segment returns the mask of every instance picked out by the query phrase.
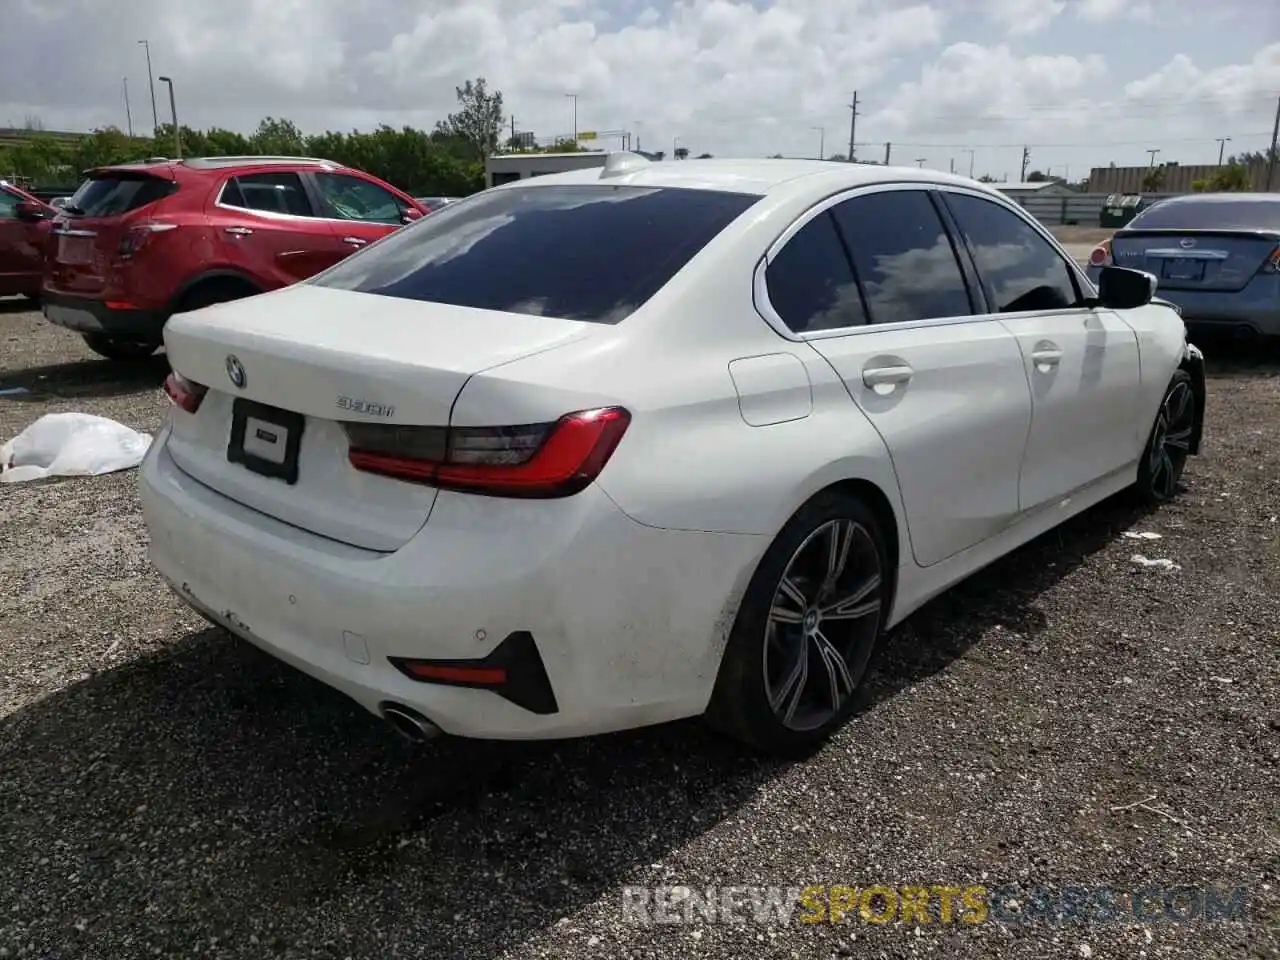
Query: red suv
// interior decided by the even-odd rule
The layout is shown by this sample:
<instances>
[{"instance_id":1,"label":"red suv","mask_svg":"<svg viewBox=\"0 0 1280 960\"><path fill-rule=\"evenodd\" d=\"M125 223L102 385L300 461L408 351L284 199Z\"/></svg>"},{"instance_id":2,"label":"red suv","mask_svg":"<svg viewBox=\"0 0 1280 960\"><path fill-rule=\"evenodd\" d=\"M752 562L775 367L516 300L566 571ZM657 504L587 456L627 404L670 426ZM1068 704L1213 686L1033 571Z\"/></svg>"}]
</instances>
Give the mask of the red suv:
<instances>
[{"instance_id":1,"label":"red suv","mask_svg":"<svg viewBox=\"0 0 1280 960\"><path fill-rule=\"evenodd\" d=\"M148 356L162 344L162 328L170 315L279 288L308 277L427 212L416 200L366 173L323 160L281 157L209 157L180 160L157 160L94 169L54 220L41 297L47 320L80 333L90 348L111 360L129 360Z\"/></svg>"},{"instance_id":2,"label":"red suv","mask_svg":"<svg viewBox=\"0 0 1280 960\"><path fill-rule=\"evenodd\" d=\"M57 211L52 207L8 183L0 179L0 296L23 295L35 299L40 291L45 252L52 220Z\"/></svg>"}]
</instances>

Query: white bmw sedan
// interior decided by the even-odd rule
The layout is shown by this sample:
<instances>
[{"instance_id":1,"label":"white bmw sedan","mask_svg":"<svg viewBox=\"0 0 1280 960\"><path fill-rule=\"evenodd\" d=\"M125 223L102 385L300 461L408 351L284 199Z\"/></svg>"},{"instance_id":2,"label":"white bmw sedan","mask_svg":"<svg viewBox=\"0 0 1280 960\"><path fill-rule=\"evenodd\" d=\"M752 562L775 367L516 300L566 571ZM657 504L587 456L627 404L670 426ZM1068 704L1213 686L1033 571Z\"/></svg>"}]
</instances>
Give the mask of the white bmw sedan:
<instances>
[{"instance_id":1,"label":"white bmw sedan","mask_svg":"<svg viewBox=\"0 0 1280 960\"><path fill-rule=\"evenodd\" d=\"M450 205L294 287L173 317L165 329L172 410L140 472L152 561L184 601L212 621L350 696L406 734L512 739L568 738L700 715L754 747L783 753L812 746L846 719L877 637L952 583L1126 487L1157 502L1175 495L1186 459L1199 450L1204 404L1203 361L1150 275L1108 266L1095 287L1046 230L998 192L963 178L914 169L784 160L655 162L615 153L604 167L507 184Z\"/></svg>"}]
</instances>

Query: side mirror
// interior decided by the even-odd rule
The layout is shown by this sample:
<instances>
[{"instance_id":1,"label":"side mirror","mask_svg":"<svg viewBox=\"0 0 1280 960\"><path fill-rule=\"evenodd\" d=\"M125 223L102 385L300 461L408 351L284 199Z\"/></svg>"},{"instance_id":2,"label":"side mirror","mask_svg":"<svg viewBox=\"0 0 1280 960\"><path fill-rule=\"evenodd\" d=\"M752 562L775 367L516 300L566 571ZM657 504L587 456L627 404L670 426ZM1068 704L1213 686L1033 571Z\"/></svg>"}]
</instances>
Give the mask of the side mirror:
<instances>
[{"instance_id":1,"label":"side mirror","mask_svg":"<svg viewBox=\"0 0 1280 960\"><path fill-rule=\"evenodd\" d=\"M18 219L26 221L35 221L48 219L52 217L52 210L44 205L33 201L20 201L15 208Z\"/></svg>"},{"instance_id":2,"label":"side mirror","mask_svg":"<svg viewBox=\"0 0 1280 960\"><path fill-rule=\"evenodd\" d=\"M1155 294L1158 282L1156 277L1143 271L1113 266L1105 266L1099 271L1097 305L1105 308L1122 310L1133 309L1150 304Z\"/></svg>"},{"instance_id":3,"label":"side mirror","mask_svg":"<svg viewBox=\"0 0 1280 960\"><path fill-rule=\"evenodd\" d=\"M419 219L423 216L422 212L416 208L412 207L407 207L402 211L401 224L407 224L415 221Z\"/></svg>"}]
</instances>

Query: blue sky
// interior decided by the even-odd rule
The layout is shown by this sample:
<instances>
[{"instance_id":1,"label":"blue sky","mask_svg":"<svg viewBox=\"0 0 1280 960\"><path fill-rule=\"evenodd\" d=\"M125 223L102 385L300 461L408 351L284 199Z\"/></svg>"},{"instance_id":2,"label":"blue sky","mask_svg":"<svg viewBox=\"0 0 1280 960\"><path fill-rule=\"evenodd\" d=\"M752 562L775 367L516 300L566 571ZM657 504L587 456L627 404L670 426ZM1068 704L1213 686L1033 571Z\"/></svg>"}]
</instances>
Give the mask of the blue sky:
<instances>
[{"instance_id":1,"label":"blue sky","mask_svg":"<svg viewBox=\"0 0 1280 960\"><path fill-rule=\"evenodd\" d=\"M289 116L309 131L407 123L428 127L454 107L454 86L481 75L503 92L519 127L545 137L573 130L571 92L578 95L578 130L633 130L645 148L670 150L678 142L697 154L809 156L847 150L852 90L860 91L857 156L881 159L890 140L893 161L946 168L1018 178L1022 144L1031 148L1031 168L1079 177L1095 164L1145 164L1153 147L1161 159L1190 164L1217 160L1217 137L1231 137L1227 152L1265 147L1280 94L1280 5L1244 0L906 0L699 0L677 3L642 0L365 0L222 0L217 4L176 3L171 0L11 0L0 45L0 125L18 125L35 116L48 128L84 129L125 122L121 79L128 77L135 129L152 121L141 38L150 40L155 73L173 76L183 123L251 130L262 115Z\"/></svg>"}]
</instances>

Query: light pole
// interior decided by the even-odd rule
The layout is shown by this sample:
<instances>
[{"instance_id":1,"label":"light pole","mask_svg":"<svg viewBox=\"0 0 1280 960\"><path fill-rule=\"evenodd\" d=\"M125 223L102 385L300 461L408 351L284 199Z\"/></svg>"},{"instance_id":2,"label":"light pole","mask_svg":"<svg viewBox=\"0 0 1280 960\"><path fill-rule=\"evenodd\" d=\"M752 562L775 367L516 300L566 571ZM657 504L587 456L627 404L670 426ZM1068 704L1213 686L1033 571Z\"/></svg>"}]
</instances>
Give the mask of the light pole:
<instances>
[{"instance_id":1,"label":"light pole","mask_svg":"<svg viewBox=\"0 0 1280 960\"><path fill-rule=\"evenodd\" d=\"M974 160L975 150L968 148L963 151L969 154L969 178L972 179L974 172Z\"/></svg>"},{"instance_id":2,"label":"light pole","mask_svg":"<svg viewBox=\"0 0 1280 960\"><path fill-rule=\"evenodd\" d=\"M128 135L131 141L133 138L133 133L130 104L128 92L127 77L122 78L124 102L126 112L126 116Z\"/></svg>"},{"instance_id":3,"label":"light pole","mask_svg":"<svg viewBox=\"0 0 1280 960\"><path fill-rule=\"evenodd\" d=\"M1220 145L1218 161L1219 166L1223 165L1225 148L1225 143L1231 141L1231 137L1225 137L1221 138L1216 138Z\"/></svg>"},{"instance_id":4,"label":"light pole","mask_svg":"<svg viewBox=\"0 0 1280 960\"><path fill-rule=\"evenodd\" d=\"M673 160L678 159L677 155L681 138L680 136L673 137L673 149L672 156Z\"/></svg>"},{"instance_id":5,"label":"light pole","mask_svg":"<svg viewBox=\"0 0 1280 960\"><path fill-rule=\"evenodd\" d=\"M576 146L578 139L578 120L577 115L578 95L575 93L567 93L564 95L573 101L573 137Z\"/></svg>"},{"instance_id":6,"label":"light pole","mask_svg":"<svg viewBox=\"0 0 1280 960\"><path fill-rule=\"evenodd\" d=\"M639 153L640 147L640 130L641 122L638 120L633 120L633 126L635 130L635 135L634 150Z\"/></svg>"},{"instance_id":7,"label":"light pole","mask_svg":"<svg viewBox=\"0 0 1280 960\"><path fill-rule=\"evenodd\" d=\"M153 111L153 140L158 132L158 113L156 104L154 78L153 74L149 49L149 41L145 39L137 40L139 44L143 45L146 52L146 57L150 90L151 103Z\"/></svg>"},{"instance_id":8,"label":"light pole","mask_svg":"<svg viewBox=\"0 0 1280 960\"><path fill-rule=\"evenodd\" d=\"M176 114L176 106L174 92L174 88L172 79L166 76L161 76L158 80L168 85L172 122L173 123L175 147L175 159L181 159L182 154L181 149L180 131Z\"/></svg>"},{"instance_id":9,"label":"light pole","mask_svg":"<svg viewBox=\"0 0 1280 960\"><path fill-rule=\"evenodd\" d=\"M1150 155L1150 167L1155 167L1156 163L1156 155L1161 151L1159 147L1146 150Z\"/></svg>"},{"instance_id":10,"label":"light pole","mask_svg":"<svg viewBox=\"0 0 1280 960\"><path fill-rule=\"evenodd\" d=\"M815 126L810 128L810 129L818 131L820 135L819 151L816 159L822 160L825 154L825 129L820 126Z\"/></svg>"},{"instance_id":11,"label":"light pole","mask_svg":"<svg viewBox=\"0 0 1280 960\"><path fill-rule=\"evenodd\" d=\"M919 168L923 168L924 163L926 162L927 158L916 158L915 161Z\"/></svg>"}]
</instances>

